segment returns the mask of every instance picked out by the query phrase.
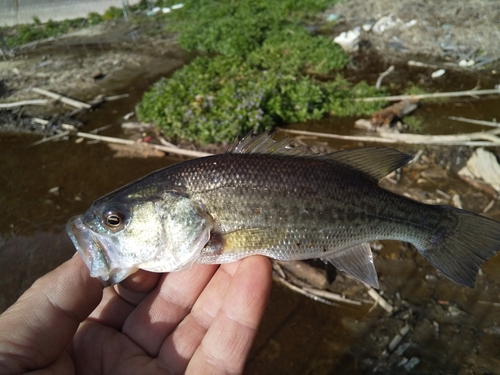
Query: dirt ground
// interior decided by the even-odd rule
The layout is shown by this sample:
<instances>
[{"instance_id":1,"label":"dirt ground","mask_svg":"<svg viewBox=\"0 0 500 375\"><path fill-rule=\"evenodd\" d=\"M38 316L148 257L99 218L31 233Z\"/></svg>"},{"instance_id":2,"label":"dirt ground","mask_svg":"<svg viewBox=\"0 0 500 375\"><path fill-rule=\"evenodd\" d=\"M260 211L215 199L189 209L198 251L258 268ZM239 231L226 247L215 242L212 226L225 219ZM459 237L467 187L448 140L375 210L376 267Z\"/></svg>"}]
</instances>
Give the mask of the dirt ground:
<instances>
[{"instance_id":1,"label":"dirt ground","mask_svg":"<svg viewBox=\"0 0 500 375\"><path fill-rule=\"evenodd\" d=\"M499 258L488 262L474 290L465 290L448 282L413 250L404 244L376 243L375 262L382 286L378 293L393 307L390 313L374 303L365 286L320 264L314 263L319 282L298 276L296 272L275 265L277 278L295 281L301 288L306 284L361 302L361 306L349 307L340 302L334 307L302 297L288 289L275 285L269 308L246 370L248 374L274 373L299 374L373 374L378 373L449 374L500 374L498 343L500 339L499 303L500 299ZM149 36L146 30L116 22L19 49L0 64L0 103L44 98L30 89L37 86L87 103L126 92L129 98L100 114L101 126L110 121L124 122L123 114L133 110L141 95L154 80L173 71L192 57L178 48L173 37L160 34ZM415 25L402 29L400 24L381 33L362 32L360 49L373 54L355 55L357 76L374 83L377 77L393 60L404 66L406 61L417 56L424 62L448 61L455 65L446 67L454 71L441 85L451 87L458 85L457 77L466 76L466 85L479 81L490 84L499 78L496 68L500 54L500 2L487 0L426 2L404 1L399 2L350 0L326 12L341 16L332 29L332 37L351 28L376 21L390 14L406 23L416 19ZM446 149L423 146L418 163L383 183L385 187L427 203L454 204L452 197L458 195L464 208L500 220L500 205L496 199L458 179L456 173L473 151L468 148ZM47 105L0 110L0 130L31 132L47 135L54 134L54 130L32 121L34 117L55 121L61 119L85 127L89 111L79 111L58 102ZM491 112L482 109L480 101L448 104L451 111L460 112L466 107L468 112L492 117ZM436 87L441 84L430 78L431 69L399 75L400 80L416 76L422 82L430 82ZM457 64L462 60L474 60L474 66L461 68ZM7 278L22 281L24 289L29 285L20 269L18 278ZM420 152L418 146L404 150L413 154ZM5 305L12 303L13 297L0 299ZM447 105L436 104L431 110L439 111ZM338 147L317 142L315 147ZM102 176L98 174L85 178L99 180ZM12 280L0 284L12 288ZM496 104L490 99L489 109ZM327 121L317 126L328 127Z\"/></svg>"},{"instance_id":2,"label":"dirt ground","mask_svg":"<svg viewBox=\"0 0 500 375\"><path fill-rule=\"evenodd\" d=\"M347 31L357 26L368 25L375 25L379 22L378 27L374 27L369 31L363 31L361 39L369 41L381 55L390 58L397 55L404 59L408 53L457 63L461 60L475 60L476 64L497 61L500 57L500 2L487 0L458 0L430 1L408 0L395 1L383 0L350 0L341 2L333 8L326 11L327 16L333 14L340 16L334 29L340 31ZM381 21L386 16L386 22Z\"/></svg>"}]
</instances>

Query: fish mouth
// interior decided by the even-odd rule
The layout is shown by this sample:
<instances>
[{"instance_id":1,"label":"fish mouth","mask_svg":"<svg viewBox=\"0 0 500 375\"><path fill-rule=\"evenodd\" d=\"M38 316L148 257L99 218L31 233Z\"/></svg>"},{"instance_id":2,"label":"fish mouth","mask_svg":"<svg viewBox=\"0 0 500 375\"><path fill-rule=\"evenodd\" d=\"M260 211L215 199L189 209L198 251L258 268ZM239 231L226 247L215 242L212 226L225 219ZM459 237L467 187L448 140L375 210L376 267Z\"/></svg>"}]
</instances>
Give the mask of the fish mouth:
<instances>
[{"instance_id":1,"label":"fish mouth","mask_svg":"<svg viewBox=\"0 0 500 375\"><path fill-rule=\"evenodd\" d=\"M82 219L83 215L79 215L70 219L66 226L67 233L76 247L78 253L82 258L89 269L91 276L99 279L105 287L115 284L117 281L110 277L110 262L106 254L105 248L99 240L99 236L85 225Z\"/></svg>"}]
</instances>

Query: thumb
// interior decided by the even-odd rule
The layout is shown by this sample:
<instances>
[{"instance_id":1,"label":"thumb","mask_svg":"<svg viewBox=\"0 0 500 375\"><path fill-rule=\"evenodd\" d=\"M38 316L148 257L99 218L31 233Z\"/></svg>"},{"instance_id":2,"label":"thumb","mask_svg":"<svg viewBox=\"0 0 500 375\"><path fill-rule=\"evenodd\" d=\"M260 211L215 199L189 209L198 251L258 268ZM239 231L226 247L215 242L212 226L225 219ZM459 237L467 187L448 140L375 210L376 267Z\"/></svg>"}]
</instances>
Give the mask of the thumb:
<instances>
[{"instance_id":1,"label":"thumb","mask_svg":"<svg viewBox=\"0 0 500 375\"><path fill-rule=\"evenodd\" d=\"M0 316L0 373L15 373L42 368L54 362L67 347L81 322L96 308L102 297L102 285L98 280L90 277L88 269L80 257L74 257L39 279L20 297L18 301Z\"/></svg>"}]
</instances>

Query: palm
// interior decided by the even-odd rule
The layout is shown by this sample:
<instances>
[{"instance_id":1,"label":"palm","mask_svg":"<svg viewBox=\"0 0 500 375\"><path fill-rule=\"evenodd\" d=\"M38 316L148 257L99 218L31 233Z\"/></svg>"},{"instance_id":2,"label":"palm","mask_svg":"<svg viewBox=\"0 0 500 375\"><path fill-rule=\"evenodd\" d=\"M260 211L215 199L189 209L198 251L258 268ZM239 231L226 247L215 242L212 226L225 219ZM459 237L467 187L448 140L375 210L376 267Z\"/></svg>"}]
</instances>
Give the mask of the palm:
<instances>
[{"instance_id":1,"label":"palm","mask_svg":"<svg viewBox=\"0 0 500 375\"><path fill-rule=\"evenodd\" d=\"M199 373L201 367L206 372L227 373L240 373L256 332L259 319L267 299L267 294L263 290L269 289L269 261L264 258L254 258L243 263L239 262L220 266L196 266L188 271L163 275L158 282L158 275L142 272L123 286L105 289L102 303L79 328L69 351L77 368L86 369L88 373L136 373L139 368L141 373L181 373L188 372Z\"/></svg>"}]
</instances>

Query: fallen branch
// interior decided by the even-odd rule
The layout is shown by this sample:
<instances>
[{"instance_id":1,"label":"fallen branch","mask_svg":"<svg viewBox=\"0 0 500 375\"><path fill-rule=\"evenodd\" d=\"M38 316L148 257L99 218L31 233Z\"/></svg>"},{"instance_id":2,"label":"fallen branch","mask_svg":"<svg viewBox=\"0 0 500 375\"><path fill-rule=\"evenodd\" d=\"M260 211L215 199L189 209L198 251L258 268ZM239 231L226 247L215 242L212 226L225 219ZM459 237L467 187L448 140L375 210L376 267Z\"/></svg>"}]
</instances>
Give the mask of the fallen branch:
<instances>
[{"instance_id":1,"label":"fallen branch","mask_svg":"<svg viewBox=\"0 0 500 375\"><path fill-rule=\"evenodd\" d=\"M495 121L489 121L470 119L462 117L450 116L445 116L449 119L462 122L475 124L488 126L495 127L500 127L500 123L499 123Z\"/></svg>"},{"instance_id":2,"label":"fallen branch","mask_svg":"<svg viewBox=\"0 0 500 375\"><path fill-rule=\"evenodd\" d=\"M480 140L486 140L496 145L500 145L500 139L495 135L500 133L500 128L486 132L478 132L465 134L451 135L425 135L413 134L393 133L385 132L379 133L382 137L397 140L405 143L418 144L446 144L460 142L466 142Z\"/></svg>"},{"instance_id":3,"label":"fallen branch","mask_svg":"<svg viewBox=\"0 0 500 375\"><path fill-rule=\"evenodd\" d=\"M28 105L46 105L48 104L48 100L44 99L38 99L36 100L28 100L16 102L8 103L0 103L0 109L11 108L13 108Z\"/></svg>"},{"instance_id":4,"label":"fallen branch","mask_svg":"<svg viewBox=\"0 0 500 375\"><path fill-rule=\"evenodd\" d=\"M284 279L280 277L274 277L275 280L281 283L290 289L298 293L306 296L314 300L331 306L335 306L336 305L332 302L326 299L317 296L306 291L301 288L298 287Z\"/></svg>"},{"instance_id":5,"label":"fallen branch","mask_svg":"<svg viewBox=\"0 0 500 375\"><path fill-rule=\"evenodd\" d=\"M82 102L57 94L53 92L35 87L34 86L31 90L39 94L44 95L53 99L57 100L74 107L80 109L90 109L91 105L87 103Z\"/></svg>"},{"instance_id":6,"label":"fallen branch","mask_svg":"<svg viewBox=\"0 0 500 375\"><path fill-rule=\"evenodd\" d=\"M375 88L378 89L380 89L382 82L382 81L385 77L393 72L395 68L394 65L391 65L387 70L380 74L376 82Z\"/></svg>"},{"instance_id":7,"label":"fallen branch","mask_svg":"<svg viewBox=\"0 0 500 375\"><path fill-rule=\"evenodd\" d=\"M500 94L500 89L495 89L479 90L473 89L466 91L449 92L435 93L426 94L410 95L402 95L392 96L378 97L356 98L355 101L362 101L366 102L377 101L390 101L413 100L417 100L429 98L457 97L464 96L476 96L483 95Z\"/></svg>"},{"instance_id":8,"label":"fallen branch","mask_svg":"<svg viewBox=\"0 0 500 375\"><path fill-rule=\"evenodd\" d=\"M303 289L307 292L319 297L334 301L360 306L363 303L360 301L352 300L345 297L337 293L330 292L325 290L321 290L313 288L304 287Z\"/></svg>"},{"instance_id":9,"label":"fallen branch","mask_svg":"<svg viewBox=\"0 0 500 375\"><path fill-rule=\"evenodd\" d=\"M493 134L498 134L498 130L465 134L461 135L421 135L409 134L387 133L379 133L380 137L370 136L347 136L335 134L311 132L299 130L286 129L278 128L279 131L290 134L311 136L344 140L390 144L396 144L400 143L407 144L429 144L455 146L460 145L478 147L489 147L500 146L500 139ZM477 140L484 140L489 140L486 142Z\"/></svg>"},{"instance_id":10,"label":"fallen branch","mask_svg":"<svg viewBox=\"0 0 500 375\"><path fill-rule=\"evenodd\" d=\"M146 143L143 143L154 149L164 152L193 157L203 157L213 155L208 153L197 151L165 146ZM136 141L106 136L102 136L88 133L78 132L77 131L76 136L83 138L91 139L100 141L104 142L113 143L123 144L132 146L137 145Z\"/></svg>"}]
</instances>

